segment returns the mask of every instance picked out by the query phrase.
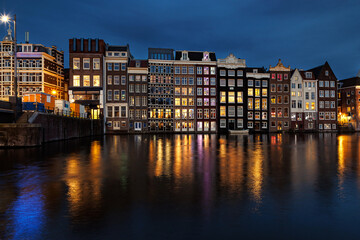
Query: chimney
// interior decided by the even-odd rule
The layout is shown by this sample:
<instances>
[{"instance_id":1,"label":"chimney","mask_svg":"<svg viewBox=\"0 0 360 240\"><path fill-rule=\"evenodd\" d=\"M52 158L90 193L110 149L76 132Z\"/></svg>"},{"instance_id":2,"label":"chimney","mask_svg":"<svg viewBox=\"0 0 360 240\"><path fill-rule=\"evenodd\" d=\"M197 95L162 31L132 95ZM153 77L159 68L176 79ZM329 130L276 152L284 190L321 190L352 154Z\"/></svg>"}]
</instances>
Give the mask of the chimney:
<instances>
[{"instance_id":1,"label":"chimney","mask_svg":"<svg viewBox=\"0 0 360 240\"><path fill-rule=\"evenodd\" d=\"M29 43L29 32L25 32L25 43Z\"/></svg>"}]
</instances>

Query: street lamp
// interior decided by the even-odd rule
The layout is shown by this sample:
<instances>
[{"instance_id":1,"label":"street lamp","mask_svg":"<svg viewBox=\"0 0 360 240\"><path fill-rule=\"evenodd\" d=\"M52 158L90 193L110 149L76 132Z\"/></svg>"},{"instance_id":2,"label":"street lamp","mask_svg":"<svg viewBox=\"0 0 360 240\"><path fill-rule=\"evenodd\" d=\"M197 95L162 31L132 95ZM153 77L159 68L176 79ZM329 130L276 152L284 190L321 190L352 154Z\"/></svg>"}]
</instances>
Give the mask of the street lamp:
<instances>
[{"instance_id":1,"label":"street lamp","mask_svg":"<svg viewBox=\"0 0 360 240\"><path fill-rule=\"evenodd\" d=\"M1 15L1 21L4 23L8 23L12 22L14 26L14 50L13 48L14 54L14 81L15 103L16 107L15 112L15 122L16 120L18 108L18 93L17 89L18 85L17 78L17 51L16 32L16 15L14 15L12 19L11 16L5 15Z\"/></svg>"}]
</instances>

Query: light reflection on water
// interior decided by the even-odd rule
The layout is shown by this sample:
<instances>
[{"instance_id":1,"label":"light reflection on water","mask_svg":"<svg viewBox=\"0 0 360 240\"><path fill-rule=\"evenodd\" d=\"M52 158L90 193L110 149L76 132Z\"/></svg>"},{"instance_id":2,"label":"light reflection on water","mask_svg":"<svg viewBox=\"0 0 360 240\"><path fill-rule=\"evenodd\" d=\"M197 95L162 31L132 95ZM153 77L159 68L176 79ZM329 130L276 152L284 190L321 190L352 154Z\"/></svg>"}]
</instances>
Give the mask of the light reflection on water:
<instances>
[{"instance_id":1,"label":"light reflection on water","mask_svg":"<svg viewBox=\"0 0 360 240\"><path fill-rule=\"evenodd\" d=\"M360 189L360 135L313 134L303 135L274 134L268 135L231 136L205 135L154 135L112 136L91 140L85 139L49 144L41 148L0 150L0 239L112 239L118 237L140 239L163 239L220 238L238 236L245 238L255 238L302 239L311 237L332 239L360 236L353 221L360 209L359 193Z\"/></svg>"}]
</instances>

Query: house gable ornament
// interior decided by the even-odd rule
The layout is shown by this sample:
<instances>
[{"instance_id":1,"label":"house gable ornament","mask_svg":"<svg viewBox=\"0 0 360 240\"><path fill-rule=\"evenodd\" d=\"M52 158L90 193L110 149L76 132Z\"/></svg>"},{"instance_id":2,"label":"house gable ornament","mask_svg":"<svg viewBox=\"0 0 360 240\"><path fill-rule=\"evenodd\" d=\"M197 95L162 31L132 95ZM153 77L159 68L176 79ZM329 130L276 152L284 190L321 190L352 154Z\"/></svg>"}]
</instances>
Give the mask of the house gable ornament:
<instances>
[{"instance_id":1,"label":"house gable ornament","mask_svg":"<svg viewBox=\"0 0 360 240\"><path fill-rule=\"evenodd\" d=\"M291 66L285 67L282 63L280 58L276 66L274 67L273 68L270 64L269 70L272 71L289 71L291 70L290 67Z\"/></svg>"}]
</instances>

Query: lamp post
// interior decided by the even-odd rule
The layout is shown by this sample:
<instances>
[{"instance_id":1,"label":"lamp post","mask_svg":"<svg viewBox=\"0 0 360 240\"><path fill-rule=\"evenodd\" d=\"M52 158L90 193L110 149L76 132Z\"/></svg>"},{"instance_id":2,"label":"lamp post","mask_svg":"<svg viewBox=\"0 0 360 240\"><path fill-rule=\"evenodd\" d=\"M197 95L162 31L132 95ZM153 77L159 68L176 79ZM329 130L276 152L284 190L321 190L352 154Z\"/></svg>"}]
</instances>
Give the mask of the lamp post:
<instances>
[{"instance_id":1,"label":"lamp post","mask_svg":"<svg viewBox=\"0 0 360 240\"><path fill-rule=\"evenodd\" d=\"M12 18L7 15L3 15L1 16L1 20L3 23L7 23L12 22L14 26L14 38L13 43L14 41L14 47L13 51L14 55L14 83L15 101L16 108L15 111L15 120L16 120L18 108L18 93L17 86L18 88L17 73L17 51L16 32L16 15L12 16L14 17Z\"/></svg>"}]
</instances>

